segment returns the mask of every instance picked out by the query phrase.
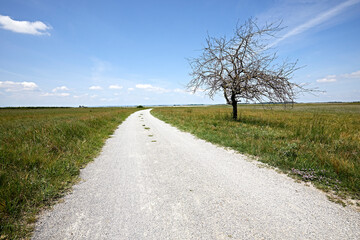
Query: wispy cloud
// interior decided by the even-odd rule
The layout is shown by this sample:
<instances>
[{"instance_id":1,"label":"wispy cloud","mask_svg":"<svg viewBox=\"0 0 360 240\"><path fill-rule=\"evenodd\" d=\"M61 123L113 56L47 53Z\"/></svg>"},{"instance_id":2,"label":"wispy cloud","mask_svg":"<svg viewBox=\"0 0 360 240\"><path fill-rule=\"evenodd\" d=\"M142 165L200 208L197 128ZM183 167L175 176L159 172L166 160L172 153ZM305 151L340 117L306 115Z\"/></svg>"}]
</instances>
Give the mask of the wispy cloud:
<instances>
[{"instance_id":1,"label":"wispy cloud","mask_svg":"<svg viewBox=\"0 0 360 240\"><path fill-rule=\"evenodd\" d=\"M51 34L47 31L51 29L51 27L40 21L31 22L27 21L20 21L14 20L8 16L6 16L0 15L0 27L4 29L19 33L37 35L49 35Z\"/></svg>"},{"instance_id":2,"label":"wispy cloud","mask_svg":"<svg viewBox=\"0 0 360 240\"><path fill-rule=\"evenodd\" d=\"M61 87L57 87L52 90L52 92L65 91L69 91L70 89L65 86L59 86Z\"/></svg>"},{"instance_id":3,"label":"wispy cloud","mask_svg":"<svg viewBox=\"0 0 360 240\"><path fill-rule=\"evenodd\" d=\"M360 80L360 70L358 71L354 71L356 72L342 74L336 75L329 75L324 78L323 78L316 80L316 82L321 83L325 83L336 82L341 80L352 79Z\"/></svg>"},{"instance_id":4,"label":"wispy cloud","mask_svg":"<svg viewBox=\"0 0 360 240\"><path fill-rule=\"evenodd\" d=\"M145 90L154 92L161 93L169 92L170 90L164 88L153 86L150 84L136 84L136 86L135 87L139 89L145 89Z\"/></svg>"},{"instance_id":5,"label":"wispy cloud","mask_svg":"<svg viewBox=\"0 0 360 240\"><path fill-rule=\"evenodd\" d=\"M0 89L5 89L6 92L10 92L27 91L31 91L38 90L38 87L36 83L32 82L22 82L4 81L0 81Z\"/></svg>"},{"instance_id":6,"label":"wispy cloud","mask_svg":"<svg viewBox=\"0 0 360 240\"><path fill-rule=\"evenodd\" d=\"M353 72L349 74L343 74L344 77L349 78L355 78L360 80L360 69L359 71Z\"/></svg>"},{"instance_id":7,"label":"wispy cloud","mask_svg":"<svg viewBox=\"0 0 360 240\"><path fill-rule=\"evenodd\" d=\"M324 83L335 82L337 81L336 76L337 75L329 75L324 78L316 80L316 82L320 83Z\"/></svg>"},{"instance_id":8,"label":"wispy cloud","mask_svg":"<svg viewBox=\"0 0 360 240\"><path fill-rule=\"evenodd\" d=\"M119 101L119 98L101 98L100 101L105 102L114 102Z\"/></svg>"},{"instance_id":9,"label":"wispy cloud","mask_svg":"<svg viewBox=\"0 0 360 240\"><path fill-rule=\"evenodd\" d=\"M152 84L137 84L134 86L138 89L143 89L150 92L161 93L174 93L187 94L194 95L193 91L188 91L184 89L177 88L173 89L168 89L151 85ZM132 91L136 89L133 88L128 88L128 91ZM197 89L197 92L202 92L205 91L201 89Z\"/></svg>"},{"instance_id":10,"label":"wispy cloud","mask_svg":"<svg viewBox=\"0 0 360 240\"><path fill-rule=\"evenodd\" d=\"M175 93L183 93L187 92L183 89L177 88L173 90Z\"/></svg>"},{"instance_id":11,"label":"wispy cloud","mask_svg":"<svg viewBox=\"0 0 360 240\"><path fill-rule=\"evenodd\" d=\"M41 96L46 97L53 97L51 96L60 97L66 97L70 96L70 93L45 93L41 94Z\"/></svg>"},{"instance_id":12,"label":"wispy cloud","mask_svg":"<svg viewBox=\"0 0 360 240\"><path fill-rule=\"evenodd\" d=\"M110 84L109 89L114 89L119 90L123 88L122 86L118 85L111 85Z\"/></svg>"},{"instance_id":13,"label":"wispy cloud","mask_svg":"<svg viewBox=\"0 0 360 240\"><path fill-rule=\"evenodd\" d=\"M87 93L80 95L75 95L72 97L77 99L80 98L84 98L89 96L89 94Z\"/></svg>"},{"instance_id":14,"label":"wispy cloud","mask_svg":"<svg viewBox=\"0 0 360 240\"><path fill-rule=\"evenodd\" d=\"M297 26L288 32L283 36L268 46L269 47L275 46L275 45L284 40L290 37L292 37L302 33L323 23L335 17L345 10L354 5L360 3L360 0L348 0L344 2L343 2L332 8L319 14L315 17L309 20L304 23Z\"/></svg>"},{"instance_id":15,"label":"wispy cloud","mask_svg":"<svg viewBox=\"0 0 360 240\"><path fill-rule=\"evenodd\" d=\"M204 94L206 91L205 89L199 88L192 87L191 89L186 90L187 93L191 95L202 96L204 96Z\"/></svg>"},{"instance_id":16,"label":"wispy cloud","mask_svg":"<svg viewBox=\"0 0 360 240\"><path fill-rule=\"evenodd\" d=\"M100 90L104 89L100 86L92 86L88 88L91 90Z\"/></svg>"},{"instance_id":17,"label":"wispy cloud","mask_svg":"<svg viewBox=\"0 0 360 240\"><path fill-rule=\"evenodd\" d=\"M107 73L112 70L112 64L109 62L93 57L91 60L93 63L93 65L91 69L91 78L93 82L93 84L99 84L104 82L109 77L106 77Z\"/></svg>"}]
</instances>

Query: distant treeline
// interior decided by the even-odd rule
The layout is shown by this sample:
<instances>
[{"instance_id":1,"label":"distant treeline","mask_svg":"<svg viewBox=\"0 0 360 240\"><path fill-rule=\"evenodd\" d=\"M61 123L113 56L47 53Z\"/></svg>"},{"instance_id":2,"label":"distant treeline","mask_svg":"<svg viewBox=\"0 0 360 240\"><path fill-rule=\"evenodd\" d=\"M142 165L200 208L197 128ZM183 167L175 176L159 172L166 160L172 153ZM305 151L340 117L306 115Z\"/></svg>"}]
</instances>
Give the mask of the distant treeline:
<instances>
[{"instance_id":1,"label":"distant treeline","mask_svg":"<svg viewBox=\"0 0 360 240\"><path fill-rule=\"evenodd\" d=\"M275 102L255 102L249 103L251 102L238 103L241 105L248 105L246 104L253 105L260 105L275 104L273 105L280 104L333 104L352 103L356 104L360 103L360 101L345 102L339 101L319 102L307 102L309 103L301 102L297 102L293 101L295 102L287 102L283 103ZM168 105L164 104L165 105L143 105L123 106L101 106L93 107L93 106L90 108L114 107L135 107L139 108L146 107L157 107L178 106L195 106L216 105L225 105L223 104L172 104ZM63 107L53 106L55 107L39 106L27 107L23 106L17 107L0 107L0 109L60 109L81 108L89 108L86 106L80 105L77 107Z\"/></svg>"},{"instance_id":2,"label":"distant treeline","mask_svg":"<svg viewBox=\"0 0 360 240\"><path fill-rule=\"evenodd\" d=\"M75 108L73 107L44 107L36 106L34 107L0 107L0 109L66 109Z\"/></svg>"}]
</instances>

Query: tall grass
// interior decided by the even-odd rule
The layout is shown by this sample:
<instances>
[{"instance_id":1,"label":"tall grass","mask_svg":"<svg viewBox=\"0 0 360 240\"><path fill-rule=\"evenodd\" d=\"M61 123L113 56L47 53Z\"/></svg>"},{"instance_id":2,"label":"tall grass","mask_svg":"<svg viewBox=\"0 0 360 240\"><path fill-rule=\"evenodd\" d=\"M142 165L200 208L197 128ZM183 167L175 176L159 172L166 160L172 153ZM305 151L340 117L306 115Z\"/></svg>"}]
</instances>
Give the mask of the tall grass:
<instances>
[{"instance_id":1,"label":"tall grass","mask_svg":"<svg viewBox=\"0 0 360 240\"><path fill-rule=\"evenodd\" d=\"M240 152L258 156L261 161L277 167L306 181L312 181L317 186L326 190L333 190L339 194L350 196L356 199L360 199L360 104L303 104L287 110L274 106L273 110L265 109L260 106L244 105L239 107L240 120L236 121L231 120L231 109L225 106L211 107L177 108L157 108L151 111L153 115L185 131L189 131L198 137L223 146L230 147Z\"/></svg>"},{"instance_id":2,"label":"tall grass","mask_svg":"<svg viewBox=\"0 0 360 240\"><path fill-rule=\"evenodd\" d=\"M80 169L98 154L105 140L126 117L136 110L127 108L90 108L76 109L66 108L50 109L42 108L38 109L0 109L0 238L13 239L28 237L32 229L32 224L36 219L36 215L40 209L59 197L76 181Z\"/></svg>"}]
</instances>

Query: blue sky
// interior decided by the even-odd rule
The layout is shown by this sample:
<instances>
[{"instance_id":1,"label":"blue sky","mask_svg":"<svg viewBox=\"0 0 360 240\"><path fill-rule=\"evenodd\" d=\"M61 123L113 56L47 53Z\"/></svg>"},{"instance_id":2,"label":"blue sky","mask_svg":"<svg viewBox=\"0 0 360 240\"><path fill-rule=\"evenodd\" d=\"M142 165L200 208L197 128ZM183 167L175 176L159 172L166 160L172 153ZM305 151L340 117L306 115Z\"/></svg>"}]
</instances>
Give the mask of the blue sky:
<instances>
[{"instance_id":1,"label":"blue sky","mask_svg":"<svg viewBox=\"0 0 360 240\"><path fill-rule=\"evenodd\" d=\"M305 66L294 73L293 81L300 83L308 83L309 87L327 91L316 95L300 95L297 100L303 102L344 101L360 101L360 0L335 1L331 0L269 0L265 1L245 0L234 1L230 0L134 1L46 0L0 0L0 106L101 106L169 104L216 104L225 102L220 93L213 101L202 92L194 94L185 91L185 86L190 79L190 67L186 59L198 56L208 34L212 36L231 35L237 23L242 23L250 17L258 18L259 25L266 22L282 20L285 28L273 43L277 50L280 59L298 60L298 66Z\"/></svg>"}]
</instances>

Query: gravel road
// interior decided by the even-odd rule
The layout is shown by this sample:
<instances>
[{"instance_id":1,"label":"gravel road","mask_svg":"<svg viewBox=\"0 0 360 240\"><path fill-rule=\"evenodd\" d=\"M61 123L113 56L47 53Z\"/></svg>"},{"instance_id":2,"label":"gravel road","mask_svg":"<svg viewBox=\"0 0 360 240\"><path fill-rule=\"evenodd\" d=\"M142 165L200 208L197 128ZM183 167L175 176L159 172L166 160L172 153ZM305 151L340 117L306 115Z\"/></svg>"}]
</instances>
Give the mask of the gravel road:
<instances>
[{"instance_id":1,"label":"gravel road","mask_svg":"<svg viewBox=\"0 0 360 240\"><path fill-rule=\"evenodd\" d=\"M131 115L121 124L112 137L108 139L100 155L81 172L82 181L73 187L73 192L66 196L63 201L42 215L36 225L33 239L360 239L360 213L329 201L323 193L311 187L307 187L271 169L258 167L257 162L249 160L244 156L200 140L187 133L181 132L175 128L153 117L147 109Z\"/></svg>"}]
</instances>

